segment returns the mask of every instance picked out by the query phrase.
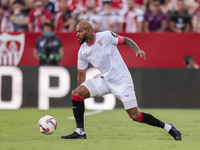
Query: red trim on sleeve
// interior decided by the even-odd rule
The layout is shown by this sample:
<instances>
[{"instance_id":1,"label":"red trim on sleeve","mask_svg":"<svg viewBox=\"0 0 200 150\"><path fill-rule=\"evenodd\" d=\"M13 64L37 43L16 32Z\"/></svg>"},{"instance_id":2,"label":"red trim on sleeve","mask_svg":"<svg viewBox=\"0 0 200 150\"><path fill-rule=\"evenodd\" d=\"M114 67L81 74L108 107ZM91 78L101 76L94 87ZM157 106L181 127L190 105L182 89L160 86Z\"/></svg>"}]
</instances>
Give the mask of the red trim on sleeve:
<instances>
[{"instance_id":1,"label":"red trim on sleeve","mask_svg":"<svg viewBox=\"0 0 200 150\"><path fill-rule=\"evenodd\" d=\"M122 36L118 36L118 44L121 45L122 45L124 41L124 37Z\"/></svg>"},{"instance_id":2,"label":"red trim on sleeve","mask_svg":"<svg viewBox=\"0 0 200 150\"><path fill-rule=\"evenodd\" d=\"M139 117L138 122L142 122L143 119L143 115L141 111L139 114Z\"/></svg>"},{"instance_id":3,"label":"red trim on sleeve","mask_svg":"<svg viewBox=\"0 0 200 150\"><path fill-rule=\"evenodd\" d=\"M77 101L83 101L85 100L81 97L74 95L72 95L71 98L72 100Z\"/></svg>"},{"instance_id":4,"label":"red trim on sleeve","mask_svg":"<svg viewBox=\"0 0 200 150\"><path fill-rule=\"evenodd\" d=\"M88 69L86 68L84 69L78 69L78 71L84 71Z\"/></svg>"}]
</instances>

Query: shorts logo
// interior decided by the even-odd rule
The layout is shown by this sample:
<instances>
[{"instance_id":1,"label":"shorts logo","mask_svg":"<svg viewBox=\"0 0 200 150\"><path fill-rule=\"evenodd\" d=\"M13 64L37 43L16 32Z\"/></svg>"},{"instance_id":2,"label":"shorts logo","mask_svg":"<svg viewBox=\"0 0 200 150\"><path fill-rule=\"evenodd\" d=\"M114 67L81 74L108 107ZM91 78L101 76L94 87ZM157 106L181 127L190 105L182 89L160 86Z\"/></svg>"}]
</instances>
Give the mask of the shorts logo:
<instances>
[{"instance_id":1,"label":"shorts logo","mask_svg":"<svg viewBox=\"0 0 200 150\"><path fill-rule=\"evenodd\" d=\"M111 34L116 38L119 36L115 33L111 32Z\"/></svg>"},{"instance_id":2,"label":"shorts logo","mask_svg":"<svg viewBox=\"0 0 200 150\"><path fill-rule=\"evenodd\" d=\"M129 97L129 94L128 94L126 95L125 96L125 97Z\"/></svg>"},{"instance_id":3,"label":"shorts logo","mask_svg":"<svg viewBox=\"0 0 200 150\"><path fill-rule=\"evenodd\" d=\"M12 35L7 33L3 33L1 34L0 35L0 65L15 65L15 67L19 63L23 53L24 49L25 41L25 37L24 33L19 34L15 35Z\"/></svg>"},{"instance_id":4,"label":"shorts logo","mask_svg":"<svg viewBox=\"0 0 200 150\"><path fill-rule=\"evenodd\" d=\"M92 78L99 78L99 75L97 75Z\"/></svg>"},{"instance_id":5,"label":"shorts logo","mask_svg":"<svg viewBox=\"0 0 200 150\"><path fill-rule=\"evenodd\" d=\"M101 47L103 45L102 40L99 40L98 43Z\"/></svg>"},{"instance_id":6,"label":"shorts logo","mask_svg":"<svg viewBox=\"0 0 200 150\"><path fill-rule=\"evenodd\" d=\"M98 77L103 78L105 77L100 74L97 75L92 78L100 78Z\"/></svg>"}]
</instances>

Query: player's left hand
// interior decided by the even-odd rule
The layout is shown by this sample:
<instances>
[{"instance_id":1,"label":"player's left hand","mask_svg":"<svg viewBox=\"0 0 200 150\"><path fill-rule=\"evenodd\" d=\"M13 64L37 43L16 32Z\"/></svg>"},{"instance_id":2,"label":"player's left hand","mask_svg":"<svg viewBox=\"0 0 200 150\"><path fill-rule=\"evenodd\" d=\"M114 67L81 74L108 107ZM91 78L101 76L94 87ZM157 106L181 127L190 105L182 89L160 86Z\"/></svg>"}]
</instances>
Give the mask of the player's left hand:
<instances>
[{"instance_id":1,"label":"player's left hand","mask_svg":"<svg viewBox=\"0 0 200 150\"><path fill-rule=\"evenodd\" d=\"M146 59L146 55L145 52L140 50L141 51L136 52L136 56L140 56L144 59Z\"/></svg>"}]
</instances>

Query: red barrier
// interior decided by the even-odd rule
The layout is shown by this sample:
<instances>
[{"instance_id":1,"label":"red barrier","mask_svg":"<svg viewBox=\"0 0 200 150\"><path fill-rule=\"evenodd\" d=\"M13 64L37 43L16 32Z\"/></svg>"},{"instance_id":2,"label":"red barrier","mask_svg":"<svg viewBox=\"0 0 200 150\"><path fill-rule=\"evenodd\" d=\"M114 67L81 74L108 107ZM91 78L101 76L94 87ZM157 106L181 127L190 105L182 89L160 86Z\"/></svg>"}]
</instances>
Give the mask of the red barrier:
<instances>
[{"instance_id":1,"label":"red barrier","mask_svg":"<svg viewBox=\"0 0 200 150\"><path fill-rule=\"evenodd\" d=\"M118 46L120 52L124 60L128 67L157 68L180 68L184 67L183 60L186 55L190 54L194 56L198 64L200 64L200 44L199 40L200 38L200 34L188 33L190 34L161 33L143 33L139 34L119 34L133 39L137 43L140 48L146 52L147 57L146 61L139 57L137 58L132 50L125 46ZM10 34L2 33L0 36L0 51L1 65L13 65L26 66L30 65L33 66L37 66L38 62L33 56L33 51L36 41L40 34L34 33L22 33ZM77 62L77 53L79 49L80 45L79 45L76 37L76 33L62 33L56 35L60 37L60 38L64 47L64 56L59 65L66 66L76 66Z\"/></svg>"},{"instance_id":2,"label":"red barrier","mask_svg":"<svg viewBox=\"0 0 200 150\"><path fill-rule=\"evenodd\" d=\"M121 35L127 36L134 40L138 45L141 49L145 51L147 56L147 58L144 62L141 58L136 58L134 53L131 52L128 48L120 46L119 48L122 55L126 63L129 67L140 67L167 68L180 68L184 67L184 65L183 61L185 56L189 54L190 54L194 56L197 63L200 64L200 34L186 34L166 33L151 33L147 34L123 34Z\"/></svg>"}]
</instances>

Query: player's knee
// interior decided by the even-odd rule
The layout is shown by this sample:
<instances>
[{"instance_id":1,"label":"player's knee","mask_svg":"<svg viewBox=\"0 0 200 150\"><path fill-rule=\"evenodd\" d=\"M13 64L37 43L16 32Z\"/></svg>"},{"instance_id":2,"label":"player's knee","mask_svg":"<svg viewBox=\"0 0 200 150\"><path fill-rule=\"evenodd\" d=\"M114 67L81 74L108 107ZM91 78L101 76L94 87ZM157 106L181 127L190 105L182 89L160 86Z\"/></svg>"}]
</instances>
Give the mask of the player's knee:
<instances>
[{"instance_id":1,"label":"player's knee","mask_svg":"<svg viewBox=\"0 0 200 150\"><path fill-rule=\"evenodd\" d=\"M72 92L72 95L75 95L80 97L80 93L79 95L76 89L75 88Z\"/></svg>"},{"instance_id":2,"label":"player's knee","mask_svg":"<svg viewBox=\"0 0 200 150\"><path fill-rule=\"evenodd\" d=\"M72 95L78 96L84 98L82 94L83 93L81 93L77 91L79 90L75 89L72 91Z\"/></svg>"}]
</instances>

